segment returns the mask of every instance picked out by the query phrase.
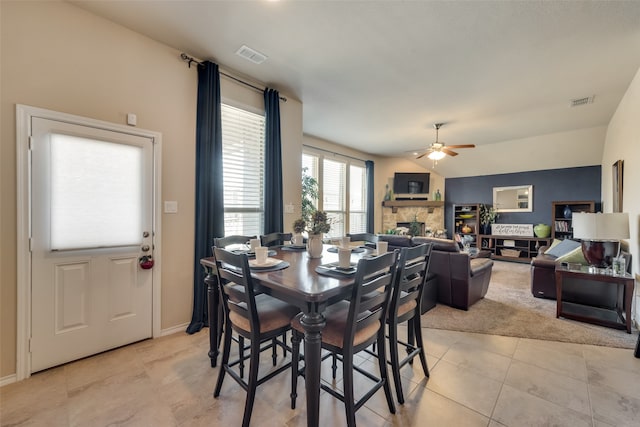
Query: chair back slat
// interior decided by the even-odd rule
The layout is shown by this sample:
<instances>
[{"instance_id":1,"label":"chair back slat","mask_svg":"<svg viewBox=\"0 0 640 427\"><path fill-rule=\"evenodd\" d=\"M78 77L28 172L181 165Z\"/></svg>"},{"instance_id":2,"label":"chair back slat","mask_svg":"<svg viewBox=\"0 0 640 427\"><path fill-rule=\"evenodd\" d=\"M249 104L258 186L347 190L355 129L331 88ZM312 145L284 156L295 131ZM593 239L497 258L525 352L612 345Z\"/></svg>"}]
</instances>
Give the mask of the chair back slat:
<instances>
[{"instance_id":1,"label":"chair back slat","mask_svg":"<svg viewBox=\"0 0 640 427\"><path fill-rule=\"evenodd\" d=\"M377 322L379 328L383 328L386 312L390 298L396 270L397 252L390 252L373 258L364 258L359 260L357 268L351 297L347 323L344 333L344 343L352 343L357 332ZM364 346L376 339L374 335ZM362 297L365 293L368 297L363 302ZM370 294L374 295L369 299Z\"/></svg>"},{"instance_id":2,"label":"chair back slat","mask_svg":"<svg viewBox=\"0 0 640 427\"><path fill-rule=\"evenodd\" d=\"M292 233L273 232L275 233L270 233L265 235L261 235L260 238L262 246L280 246L284 245L286 241L290 241L292 238Z\"/></svg>"},{"instance_id":3,"label":"chair back slat","mask_svg":"<svg viewBox=\"0 0 640 427\"><path fill-rule=\"evenodd\" d=\"M389 309L389 317L397 316L399 307L413 300L416 300L416 307L409 312L402 315L408 318L413 317L413 314L420 312L420 304L429 266L430 256L432 247L432 243L425 243L417 246L402 248L400 253L393 291Z\"/></svg>"},{"instance_id":4,"label":"chair back slat","mask_svg":"<svg viewBox=\"0 0 640 427\"><path fill-rule=\"evenodd\" d=\"M351 233L347 235L353 243L354 242L363 241L365 245L367 244L375 246L376 243L378 242L379 238L376 234L368 233Z\"/></svg>"},{"instance_id":5,"label":"chair back slat","mask_svg":"<svg viewBox=\"0 0 640 427\"><path fill-rule=\"evenodd\" d=\"M226 248L232 245L241 245L248 244L249 240L257 238L257 236L230 235L232 236L229 236L214 238L213 246L220 248Z\"/></svg>"}]
</instances>

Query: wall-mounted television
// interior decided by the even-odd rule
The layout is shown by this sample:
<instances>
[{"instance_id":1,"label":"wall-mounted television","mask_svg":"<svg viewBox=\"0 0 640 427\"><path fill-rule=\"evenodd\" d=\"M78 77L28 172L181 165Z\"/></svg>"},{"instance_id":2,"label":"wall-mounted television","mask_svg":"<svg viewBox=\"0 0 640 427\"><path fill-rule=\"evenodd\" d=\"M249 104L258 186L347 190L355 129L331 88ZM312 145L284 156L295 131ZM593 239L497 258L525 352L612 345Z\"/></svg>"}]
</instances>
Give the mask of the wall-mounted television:
<instances>
[{"instance_id":1,"label":"wall-mounted television","mask_svg":"<svg viewBox=\"0 0 640 427\"><path fill-rule=\"evenodd\" d=\"M404 173L396 172L394 175L394 181L393 188L396 200L427 200L429 195L429 185L430 173Z\"/></svg>"}]
</instances>

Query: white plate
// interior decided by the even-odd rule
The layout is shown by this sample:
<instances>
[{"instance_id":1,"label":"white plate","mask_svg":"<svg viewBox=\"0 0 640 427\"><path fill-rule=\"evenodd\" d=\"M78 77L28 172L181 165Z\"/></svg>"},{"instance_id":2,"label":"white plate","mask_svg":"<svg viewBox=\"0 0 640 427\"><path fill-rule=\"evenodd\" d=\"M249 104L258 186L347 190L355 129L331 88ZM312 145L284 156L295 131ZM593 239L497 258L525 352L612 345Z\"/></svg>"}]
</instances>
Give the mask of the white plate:
<instances>
[{"instance_id":1,"label":"white plate","mask_svg":"<svg viewBox=\"0 0 640 427\"><path fill-rule=\"evenodd\" d=\"M257 263L255 259L250 259L249 262L250 267L263 268L267 268L275 266L279 264L283 260L272 258L267 258L265 262L266 263Z\"/></svg>"}]
</instances>

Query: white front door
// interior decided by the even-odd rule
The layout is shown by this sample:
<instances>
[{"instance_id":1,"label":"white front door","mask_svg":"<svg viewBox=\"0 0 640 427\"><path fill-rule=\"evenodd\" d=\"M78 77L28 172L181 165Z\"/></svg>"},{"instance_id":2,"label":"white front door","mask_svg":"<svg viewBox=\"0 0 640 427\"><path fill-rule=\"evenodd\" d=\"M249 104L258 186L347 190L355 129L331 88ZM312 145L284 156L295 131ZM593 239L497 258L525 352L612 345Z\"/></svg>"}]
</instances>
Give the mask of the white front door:
<instances>
[{"instance_id":1,"label":"white front door","mask_svg":"<svg viewBox=\"0 0 640 427\"><path fill-rule=\"evenodd\" d=\"M30 341L31 373L152 336L153 277L151 269L143 269L139 261L143 255L153 256L153 139L112 130L44 118L31 117L31 137L31 336Z\"/></svg>"}]
</instances>

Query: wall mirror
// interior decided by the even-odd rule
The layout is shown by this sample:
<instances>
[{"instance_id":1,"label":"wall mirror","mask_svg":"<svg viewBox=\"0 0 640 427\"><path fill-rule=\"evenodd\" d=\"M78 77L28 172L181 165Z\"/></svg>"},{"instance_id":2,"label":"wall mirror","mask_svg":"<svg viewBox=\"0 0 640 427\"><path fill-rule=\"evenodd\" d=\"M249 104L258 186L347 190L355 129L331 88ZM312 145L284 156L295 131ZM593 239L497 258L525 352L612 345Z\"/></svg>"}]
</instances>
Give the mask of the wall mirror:
<instances>
[{"instance_id":1,"label":"wall mirror","mask_svg":"<svg viewBox=\"0 0 640 427\"><path fill-rule=\"evenodd\" d=\"M524 185L522 186L496 187L493 188L493 205L497 212L533 212L533 185Z\"/></svg>"}]
</instances>

